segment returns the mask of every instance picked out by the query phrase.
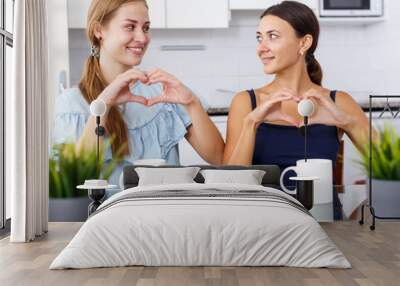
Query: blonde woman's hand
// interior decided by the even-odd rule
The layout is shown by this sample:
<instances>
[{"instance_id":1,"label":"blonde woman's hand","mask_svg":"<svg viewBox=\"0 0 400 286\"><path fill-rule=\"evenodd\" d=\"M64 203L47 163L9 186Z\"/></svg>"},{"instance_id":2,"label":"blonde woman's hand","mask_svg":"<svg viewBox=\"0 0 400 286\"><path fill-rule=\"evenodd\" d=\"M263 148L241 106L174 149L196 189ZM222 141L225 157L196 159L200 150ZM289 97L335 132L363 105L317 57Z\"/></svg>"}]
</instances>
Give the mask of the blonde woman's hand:
<instances>
[{"instance_id":1,"label":"blonde woman's hand","mask_svg":"<svg viewBox=\"0 0 400 286\"><path fill-rule=\"evenodd\" d=\"M313 88L304 93L303 97L309 99L313 100L316 105L316 111L309 118L309 124L321 124L335 126L342 128L350 123L352 119L351 115L347 114L339 108L331 98L328 90L321 88Z\"/></svg>"},{"instance_id":2,"label":"blonde woman's hand","mask_svg":"<svg viewBox=\"0 0 400 286\"><path fill-rule=\"evenodd\" d=\"M130 88L139 80L143 83L148 83L148 77L145 72L138 69L133 68L117 76L103 91L98 98L103 100L108 106L113 106L130 102L137 102L147 106L147 99L140 95L135 95L130 92Z\"/></svg>"},{"instance_id":3,"label":"blonde woman's hand","mask_svg":"<svg viewBox=\"0 0 400 286\"><path fill-rule=\"evenodd\" d=\"M172 75L160 69L156 69L148 73L148 80L147 84L162 83L163 89L161 95L148 99L147 105L150 106L159 103L163 102L168 103L176 103L180 104L187 105L195 101L195 97L189 89L185 85Z\"/></svg>"},{"instance_id":4,"label":"blonde woman's hand","mask_svg":"<svg viewBox=\"0 0 400 286\"><path fill-rule=\"evenodd\" d=\"M299 102L301 99L290 90L285 88L272 94L270 98L261 103L260 105L247 115L247 118L255 122L257 126L263 122L268 121L268 122L279 121L285 121L298 127L300 123L297 118L291 116L283 112L282 107L282 102L293 100Z\"/></svg>"}]
</instances>

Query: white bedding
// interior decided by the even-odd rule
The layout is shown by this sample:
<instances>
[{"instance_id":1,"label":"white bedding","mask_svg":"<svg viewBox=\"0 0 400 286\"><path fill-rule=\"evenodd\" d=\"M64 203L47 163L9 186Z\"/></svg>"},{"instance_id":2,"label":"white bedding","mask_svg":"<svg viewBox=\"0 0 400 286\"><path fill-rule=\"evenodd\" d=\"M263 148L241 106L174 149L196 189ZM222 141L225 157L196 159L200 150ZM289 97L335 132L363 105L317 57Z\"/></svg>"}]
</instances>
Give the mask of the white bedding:
<instances>
[{"instance_id":1,"label":"white bedding","mask_svg":"<svg viewBox=\"0 0 400 286\"><path fill-rule=\"evenodd\" d=\"M123 201L113 204L119 198L146 191L187 190L205 192L209 189L217 189L221 191L257 190L266 191L296 201L279 190L260 186L232 184L193 184L135 187L114 195L100 206L99 212L88 219L65 249L61 252L51 264L50 269L108 267L134 265L157 266L245 266L280 266L350 268L350 264L341 252L329 238L317 222L308 214L288 204L256 198L212 197L155 198Z\"/></svg>"}]
</instances>

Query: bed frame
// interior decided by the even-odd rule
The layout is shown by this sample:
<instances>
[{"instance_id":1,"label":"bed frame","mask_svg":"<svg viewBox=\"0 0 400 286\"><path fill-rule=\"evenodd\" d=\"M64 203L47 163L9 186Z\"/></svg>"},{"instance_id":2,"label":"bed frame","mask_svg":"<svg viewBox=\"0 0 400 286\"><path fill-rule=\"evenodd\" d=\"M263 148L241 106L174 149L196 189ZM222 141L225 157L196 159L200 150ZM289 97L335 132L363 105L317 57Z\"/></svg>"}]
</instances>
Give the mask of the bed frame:
<instances>
[{"instance_id":1,"label":"bed frame","mask_svg":"<svg viewBox=\"0 0 400 286\"><path fill-rule=\"evenodd\" d=\"M280 185L279 181L281 172L280 173L280 168L276 165L252 165L250 166L232 165L215 166L211 165L191 165L187 167L199 167L203 170L208 169L231 170L247 170L251 169L262 170L267 171L262 180L262 185L267 187L271 187L280 189ZM135 187L138 185L139 177L135 170L136 167L159 168L175 168L186 167L184 166L153 166L133 165L123 167L123 189ZM202 175L198 173L194 180L198 183L204 183L204 179Z\"/></svg>"}]
</instances>

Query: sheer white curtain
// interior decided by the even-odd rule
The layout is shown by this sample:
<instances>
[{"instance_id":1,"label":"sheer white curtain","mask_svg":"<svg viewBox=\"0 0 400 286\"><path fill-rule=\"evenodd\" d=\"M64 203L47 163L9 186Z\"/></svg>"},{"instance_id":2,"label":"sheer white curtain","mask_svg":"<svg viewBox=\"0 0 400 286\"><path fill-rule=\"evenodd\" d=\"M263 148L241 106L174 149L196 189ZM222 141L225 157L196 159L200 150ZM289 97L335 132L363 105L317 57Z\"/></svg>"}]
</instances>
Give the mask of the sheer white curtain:
<instances>
[{"instance_id":1,"label":"sheer white curtain","mask_svg":"<svg viewBox=\"0 0 400 286\"><path fill-rule=\"evenodd\" d=\"M11 219L11 233L10 242L28 242L48 231L48 132L47 107L48 53L46 13L46 0L20 0L15 2L15 16L14 49L13 93L10 99L10 116L7 118L10 142L6 149L9 154L7 164L9 169L12 206Z\"/></svg>"}]
</instances>

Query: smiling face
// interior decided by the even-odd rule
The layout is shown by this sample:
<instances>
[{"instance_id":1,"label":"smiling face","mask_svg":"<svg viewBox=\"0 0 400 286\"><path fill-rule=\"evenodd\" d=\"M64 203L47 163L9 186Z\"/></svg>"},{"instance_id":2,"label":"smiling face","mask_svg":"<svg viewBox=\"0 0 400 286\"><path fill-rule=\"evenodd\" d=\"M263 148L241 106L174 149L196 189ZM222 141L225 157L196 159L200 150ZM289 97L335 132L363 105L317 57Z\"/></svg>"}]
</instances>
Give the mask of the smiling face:
<instances>
[{"instance_id":1,"label":"smiling face","mask_svg":"<svg viewBox=\"0 0 400 286\"><path fill-rule=\"evenodd\" d=\"M135 66L140 64L145 52L146 51L150 41L149 29L150 25L149 19L148 10L144 2L140 1L135 2L131 2L123 5L115 11L107 23L97 29L95 34L101 43L101 56L111 57L112 59L125 66Z\"/></svg>"},{"instance_id":2,"label":"smiling face","mask_svg":"<svg viewBox=\"0 0 400 286\"><path fill-rule=\"evenodd\" d=\"M278 73L296 64L302 60L304 63L304 58L300 53L304 48L304 39L297 36L295 31L289 23L279 17L271 15L267 15L261 19L257 33L257 39L258 43L257 50L257 54L263 64L265 74L273 74Z\"/></svg>"}]
</instances>

